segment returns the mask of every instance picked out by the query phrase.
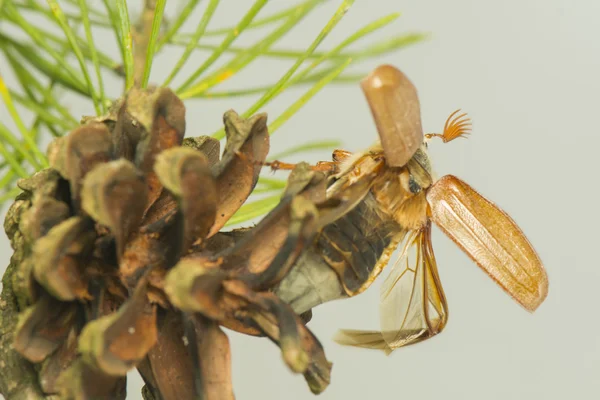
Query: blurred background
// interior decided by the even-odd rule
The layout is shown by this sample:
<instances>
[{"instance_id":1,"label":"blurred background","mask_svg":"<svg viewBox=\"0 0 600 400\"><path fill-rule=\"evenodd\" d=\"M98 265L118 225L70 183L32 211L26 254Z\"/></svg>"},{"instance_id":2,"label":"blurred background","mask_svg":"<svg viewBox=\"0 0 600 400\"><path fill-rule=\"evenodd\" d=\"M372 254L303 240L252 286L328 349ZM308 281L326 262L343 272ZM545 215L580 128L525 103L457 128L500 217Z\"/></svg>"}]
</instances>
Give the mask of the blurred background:
<instances>
[{"instance_id":1,"label":"blurred background","mask_svg":"<svg viewBox=\"0 0 600 400\"><path fill-rule=\"evenodd\" d=\"M360 26L391 12L402 12L402 18L378 36L411 31L428 32L432 35L422 43L375 60L364 61L354 71L366 72L382 63L391 63L405 72L418 88L425 132L440 132L448 115L459 107L473 119L473 133L468 140L432 143L429 150L438 175L456 174L510 214L519 224L541 256L550 275L549 297L534 315L527 312L509 298L439 230L434 231L433 244L450 309L449 324L441 334L420 344L397 350L390 357L376 351L342 347L330 340L339 328L378 328L379 287L386 271L370 289L355 298L329 303L315 309L309 326L321 341L333 366L331 385L319 399L482 399L493 400L597 398L600 388L600 324L598 317L600 271L597 253L600 220L598 206L600 83L600 2L596 0L518 0L492 1L458 0L358 0L322 47L341 41ZM273 153L312 139L340 139L345 150L360 151L377 139L374 125L359 85L329 85L272 137ZM234 388L238 399L288 400L313 398L303 378L286 370L277 347L266 341L229 332L232 346ZM255 98L187 101L187 137L213 133L220 125L223 112L230 108L243 111ZM285 46L304 50L340 3L329 0L284 39ZM235 81L256 85L268 83L288 69L289 63L265 58L235 77ZM246 2L230 0L215 14L214 25L232 25L247 9ZM263 110L276 116L305 89L291 89ZM77 115L90 115L94 109L66 95L63 103ZM0 273L8 263L11 250L3 231L0 240ZM134 373L128 383L129 398L140 398L141 379ZM161 83L172 66L154 63L152 79ZM312 162L329 159L329 152L316 152L299 158ZM202 62L207 53L197 52L188 64L190 71ZM272 10L289 6L286 0L272 0L266 8ZM105 48L101 40L114 43L113 37L98 38L97 46ZM8 120L6 110L0 107L0 119ZM115 82L114 93L122 89Z\"/></svg>"}]
</instances>

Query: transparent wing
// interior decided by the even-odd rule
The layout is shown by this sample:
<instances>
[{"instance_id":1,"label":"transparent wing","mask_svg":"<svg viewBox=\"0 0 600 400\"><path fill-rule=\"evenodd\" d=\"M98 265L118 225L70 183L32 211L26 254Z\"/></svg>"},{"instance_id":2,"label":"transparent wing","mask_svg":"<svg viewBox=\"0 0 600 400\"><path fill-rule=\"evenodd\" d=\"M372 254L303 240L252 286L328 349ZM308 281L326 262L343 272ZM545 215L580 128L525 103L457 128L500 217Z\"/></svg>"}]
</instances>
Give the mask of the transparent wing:
<instances>
[{"instance_id":1,"label":"transparent wing","mask_svg":"<svg viewBox=\"0 0 600 400\"><path fill-rule=\"evenodd\" d=\"M347 330L340 331L335 339L339 344L383 350L388 354L395 349L425 340L441 332L446 325L448 314L446 299L441 285L431 244L431 226L429 222L422 230L414 231L407 237L400 255L381 288L380 307L380 317L381 331L369 331Z\"/></svg>"}]
</instances>

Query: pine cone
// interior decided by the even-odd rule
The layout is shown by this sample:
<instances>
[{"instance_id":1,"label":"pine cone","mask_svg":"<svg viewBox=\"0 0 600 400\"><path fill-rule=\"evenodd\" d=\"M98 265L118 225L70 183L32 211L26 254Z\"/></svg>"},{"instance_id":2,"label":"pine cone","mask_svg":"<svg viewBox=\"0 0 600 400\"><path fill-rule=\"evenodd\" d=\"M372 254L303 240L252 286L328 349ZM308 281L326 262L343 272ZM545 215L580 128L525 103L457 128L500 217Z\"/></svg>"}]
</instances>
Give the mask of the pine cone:
<instances>
[{"instance_id":1,"label":"pine cone","mask_svg":"<svg viewBox=\"0 0 600 400\"><path fill-rule=\"evenodd\" d=\"M9 398L51 398L56 395L73 399L125 398L126 372L137 367L145 381L144 397L155 399L190 399L201 394L207 399L232 399L229 342L220 325L252 335L266 335L281 347L283 358L293 371L304 374L312 391L319 394L328 384L331 365L326 359L321 345L291 308L271 292L269 288L281 280L322 225L313 204L317 193L322 193L324 177L300 166L293 174L279 206L254 228L222 233L221 229L251 194L270 145L264 113L245 120L231 110L224 115L227 142L221 159L219 142L209 137L185 138L185 106L169 89L161 89L133 90L103 118L85 118L81 127L54 142L49 149L50 168L18 183L23 192L9 210L4 226L15 253L6 272L0 304L0 349L12 372L0 373L0 390Z\"/></svg>"}]
</instances>

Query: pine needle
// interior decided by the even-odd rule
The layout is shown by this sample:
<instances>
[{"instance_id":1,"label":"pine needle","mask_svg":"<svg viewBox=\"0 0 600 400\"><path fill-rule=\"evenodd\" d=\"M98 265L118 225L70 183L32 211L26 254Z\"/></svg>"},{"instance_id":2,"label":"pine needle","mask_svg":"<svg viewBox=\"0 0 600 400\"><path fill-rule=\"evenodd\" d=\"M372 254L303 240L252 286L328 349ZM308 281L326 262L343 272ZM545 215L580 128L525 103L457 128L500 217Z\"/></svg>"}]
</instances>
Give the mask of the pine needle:
<instances>
[{"instance_id":1,"label":"pine needle","mask_svg":"<svg viewBox=\"0 0 600 400\"><path fill-rule=\"evenodd\" d=\"M56 0L47 0L53 14L56 20L62 29L78 61L87 86L87 90L91 95L97 114L101 114L101 104L102 102L97 95L93 84L91 80L83 54L79 46L74 33L71 29L61 8Z\"/></svg>"},{"instance_id":2,"label":"pine needle","mask_svg":"<svg viewBox=\"0 0 600 400\"><path fill-rule=\"evenodd\" d=\"M148 43L141 87L146 88L148 84L151 69L156 49L156 45L160 31L161 23L163 18L164 10L166 4L166 0L157 0L155 10L152 26L151 33Z\"/></svg>"},{"instance_id":3,"label":"pine needle","mask_svg":"<svg viewBox=\"0 0 600 400\"><path fill-rule=\"evenodd\" d=\"M125 73L125 89L128 90L132 88L134 84L134 68L133 45L131 26L126 0L115 0L118 18L119 36L122 43L121 47L122 51L123 64Z\"/></svg>"},{"instance_id":4,"label":"pine needle","mask_svg":"<svg viewBox=\"0 0 600 400\"><path fill-rule=\"evenodd\" d=\"M221 44L201 66L193 73L189 77L176 91L178 93L182 93L193 84L198 77L207 70L240 35L248 26L261 9L265 6L268 0L256 0L252 6L235 27L224 39Z\"/></svg>"}]
</instances>

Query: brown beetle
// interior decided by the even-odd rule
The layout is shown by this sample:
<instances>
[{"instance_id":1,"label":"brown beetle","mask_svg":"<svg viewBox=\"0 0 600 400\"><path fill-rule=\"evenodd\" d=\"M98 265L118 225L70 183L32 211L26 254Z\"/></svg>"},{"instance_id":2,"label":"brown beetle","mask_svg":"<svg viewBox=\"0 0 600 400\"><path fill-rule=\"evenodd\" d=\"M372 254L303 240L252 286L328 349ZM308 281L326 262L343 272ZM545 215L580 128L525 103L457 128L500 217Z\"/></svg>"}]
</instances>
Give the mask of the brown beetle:
<instances>
[{"instance_id":1,"label":"brown beetle","mask_svg":"<svg viewBox=\"0 0 600 400\"><path fill-rule=\"evenodd\" d=\"M447 142L470 133L470 121L462 114L453 113L448 119L442 134L423 134L417 91L405 75L391 65L377 67L361 84L375 120L380 140L364 152L356 154L335 150L332 162L320 163L312 169L330 172L325 199L342 199L359 184L366 188L359 202L319 230L312 247L308 248L276 287L275 293L300 313L305 313L317 305L334 299L356 295L368 288L390 260L392 253L403 243L403 249L382 287L381 298L381 332L342 330L335 339L341 344L381 349L389 353L394 349L430 338L444 329L448 315L447 304L438 274L431 242L431 222L435 223L477 264L525 309L533 313L544 300L548 289L548 278L540 259L522 232L509 216L458 178L449 174L436 180L427 153L428 140L436 136ZM293 168L291 164L276 162L268 164L276 168Z\"/></svg>"}]
</instances>

